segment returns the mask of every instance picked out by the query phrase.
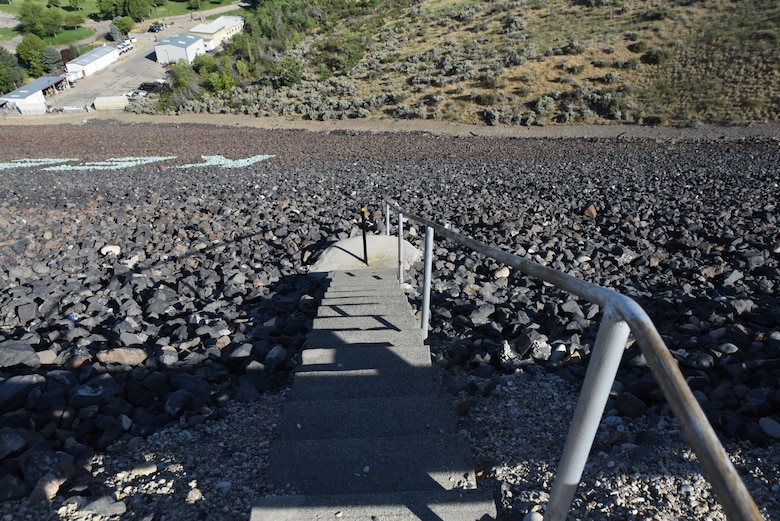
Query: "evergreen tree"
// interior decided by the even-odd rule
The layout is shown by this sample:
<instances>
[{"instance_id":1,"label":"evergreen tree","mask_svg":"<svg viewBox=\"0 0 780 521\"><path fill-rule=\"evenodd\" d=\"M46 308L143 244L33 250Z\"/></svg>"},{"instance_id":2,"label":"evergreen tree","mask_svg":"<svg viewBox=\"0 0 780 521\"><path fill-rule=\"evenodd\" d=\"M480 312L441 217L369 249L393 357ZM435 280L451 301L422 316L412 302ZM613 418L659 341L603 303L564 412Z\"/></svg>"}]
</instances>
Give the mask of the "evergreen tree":
<instances>
[{"instance_id":1,"label":"evergreen tree","mask_svg":"<svg viewBox=\"0 0 780 521\"><path fill-rule=\"evenodd\" d=\"M115 42L120 41L124 39L124 35L120 29L114 24L111 24L107 38L111 41Z\"/></svg>"},{"instance_id":2,"label":"evergreen tree","mask_svg":"<svg viewBox=\"0 0 780 521\"><path fill-rule=\"evenodd\" d=\"M17 57L4 48L0 47L0 93L6 93L16 89L22 85L24 80L24 73L23 68L19 67Z\"/></svg>"},{"instance_id":3,"label":"evergreen tree","mask_svg":"<svg viewBox=\"0 0 780 521\"><path fill-rule=\"evenodd\" d=\"M48 46L44 51L42 58L44 67L45 67L47 72L52 73L63 67L62 57L60 53L56 48L52 46Z\"/></svg>"}]
</instances>

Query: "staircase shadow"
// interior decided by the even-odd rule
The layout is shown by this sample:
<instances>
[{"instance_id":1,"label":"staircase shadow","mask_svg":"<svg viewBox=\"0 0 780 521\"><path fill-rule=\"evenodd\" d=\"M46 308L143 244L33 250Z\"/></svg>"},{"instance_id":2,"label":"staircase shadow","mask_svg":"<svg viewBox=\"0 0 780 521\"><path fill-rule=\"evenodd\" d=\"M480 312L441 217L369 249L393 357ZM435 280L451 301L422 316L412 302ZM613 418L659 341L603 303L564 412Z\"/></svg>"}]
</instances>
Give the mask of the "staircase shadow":
<instances>
[{"instance_id":1,"label":"staircase shadow","mask_svg":"<svg viewBox=\"0 0 780 521\"><path fill-rule=\"evenodd\" d=\"M381 519L389 515L396 519L487 521L495 517L495 506L487 494L478 490L468 443L456 431L456 417L451 403L441 390L438 369L432 366L429 349L423 343L418 324L397 282L378 290L357 288L350 283L345 291L335 289L332 280L294 372L292 387L271 452L270 480L291 495L261 499L252 510L252 520L312 519L326 517ZM392 279L388 271L383 278Z\"/></svg>"}]
</instances>

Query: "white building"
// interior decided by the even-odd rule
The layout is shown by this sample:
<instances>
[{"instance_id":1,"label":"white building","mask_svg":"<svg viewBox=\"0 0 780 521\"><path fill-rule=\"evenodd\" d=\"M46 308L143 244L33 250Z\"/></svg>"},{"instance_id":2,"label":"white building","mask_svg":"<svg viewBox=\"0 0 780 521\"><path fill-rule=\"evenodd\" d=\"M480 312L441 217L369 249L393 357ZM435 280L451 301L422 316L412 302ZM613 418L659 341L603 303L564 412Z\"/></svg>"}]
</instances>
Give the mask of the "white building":
<instances>
[{"instance_id":1,"label":"white building","mask_svg":"<svg viewBox=\"0 0 780 521\"><path fill-rule=\"evenodd\" d=\"M68 87L68 79L64 76L43 76L15 90L0 96L0 102L5 101L11 106L15 107L21 113L25 115L41 115L46 113L46 108L45 95L52 94L59 90Z\"/></svg>"},{"instance_id":2,"label":"white building","mask_svg":"<svg viewBox=\"0 0 780 521\"><path fill-rule=\"evenodd\" d=\"M207 50L212 50L222 45L236 34L243 31L244 21L243 17L237 16L221 16L214 20L200 24L192 28L188 33L203 37Z\"/></svg>"},{"instance_id":3,"label":"white building","mask_svg":"<svg viewBox=\"0 0 780 521\"><path fill-rule=\"evenodd\" d=\"M175 63L182 59L191 64L197 56L206 52L204 39L200 36L189 34L176 34L168 37L155 45L156 59L158 63L166 64Z\"/></svg>"},{"instance_id":4,"label":"white building","mask_svg":"<svg viewBox=\"0 0 780 521\"><path fill-rule=\"evenodd\" d=\"M118 60L120 54L118 49L112 46L104 46L96 48L83 55L76 58L66 63L66 69L69 74L79 73L84 77L91 75L99 71Z\"/></svg>"}]
</instances>

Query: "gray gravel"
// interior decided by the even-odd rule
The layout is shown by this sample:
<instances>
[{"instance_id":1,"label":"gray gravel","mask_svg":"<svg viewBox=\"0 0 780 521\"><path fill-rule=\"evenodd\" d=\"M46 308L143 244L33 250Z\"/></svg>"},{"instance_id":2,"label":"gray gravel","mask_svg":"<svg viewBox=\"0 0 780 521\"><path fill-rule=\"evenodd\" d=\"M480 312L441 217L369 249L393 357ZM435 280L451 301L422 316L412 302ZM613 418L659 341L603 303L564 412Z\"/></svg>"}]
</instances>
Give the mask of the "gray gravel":
<instances>
[{"instance_id":1,"label":"gray gravel","mask_svg":"<svg viewBox=\"0 0 780 521\"><path fill-rule=\"evenodd\" d=\"M118 157L155 156L171 158L120 170L46 170L44 165L0 169L0 321L1 435L10 449L1 457L4 489L31 497L0 502L1 519L234 519L248 516L250 501L285 486L265 482L264 463L289 372L294 367L320 287L305 277L306 267L330 241L356 234L358 205L369 202L372 231L383 232L382 196L499 247L632 295L649 311L768 519L780 519L775 427L780 419L778 265L780 250L776 214L780 153L777 140L516 139L346 132L324 134L190 125L135 126L93 122L73 127L2 127L14 140L0 152L0 162L52 156L76 165ZM445 386L462 412L462 428L470 435L484 485L493 488L505 519L522 519L531 510L542 510L595 332L600 310L505 271L493 262L438 245L431 346ZM720 511L635 347L628 349L574 507L578 519L722 519ZM234 160L266 153L273 158L240 168L177 168L218 153ZM54 462L52 476L39 472L41 458ZM419 280L420 265L409 273Z\"/></svg>"}]
</instances>

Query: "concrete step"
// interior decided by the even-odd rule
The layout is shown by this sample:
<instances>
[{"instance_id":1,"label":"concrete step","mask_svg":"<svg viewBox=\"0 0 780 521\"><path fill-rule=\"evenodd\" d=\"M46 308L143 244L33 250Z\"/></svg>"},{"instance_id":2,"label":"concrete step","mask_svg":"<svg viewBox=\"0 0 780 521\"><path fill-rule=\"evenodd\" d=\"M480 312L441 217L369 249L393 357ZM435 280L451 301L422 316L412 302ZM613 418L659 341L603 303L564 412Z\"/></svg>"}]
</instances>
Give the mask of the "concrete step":
<instances>
[{"instance_id":1,"label":"concrete step","mask_svg":"<svg viewBox=\"0 0 780 521\"><path fill-rule=\"evenodd\" d=\"M496 516L495 504L491 498L481 490L449 490L443 491L410 492L381 494L314 496L278 496L262 498L252 506L250 521L328 521L336 519L343 521L366 521L370 520L393 521L493 521Z\"/></svg>"},{"instance_id":2,"label":"concrete step","mask_svg":"<svg viewBox=\"0 0 780 521\"><path fill-rule=\"evenodd\" d=\"M287 441L350 438L383 438L402 436L415 436L449 434L455 431L455 416L451 406L440 395L428 394L420 396L406 396L388 397L382 400L363 398L338 400L296 401L287 402L278 429L279 439Z\"/></svg>"},{"instance_id":3,"label":"concrete step","mask_svg":"<svg viewBox=\"0 0 780 521\"><path fill-rule=\"evenodd\" d=\"M384 346L397 345L422 345L422 332L416 329L399 331L385 330L378 331L360 330L319 330L313 329L307 336L305 345L310 348L331 348L349 344L370 344Z\"/></svg>"},{"instance_id":4,"label":"concrete step","mask_svg":"<svg viewBox=\"0 0 780 521\"><path fill-rule=\"evenodd\" d=\"M365 270L357 270L335 271L328 274L327 278L333 282L344 283L351 281L364 281L369 280L377 283L388 282L393 282L398 283L398 274L397 270L377 270L367 269Z\"/></svg>"},{"instance_id":5,"label":"concrete step","mask_svg":"<svg viewBox=\"0 0 780 521\"><path fill-rule=\"evenodd\" d=\"M409 306L408 299L403 295L343 295L334 297L324 297L320 303L324 305L384 305L388 303L395 305L404 305Z\"/></svg>"},{"instance_id":6,"label":"concrete step","mask_svg":"<svg viewBox=\"0 0 780 521\"><path fill-rule=\"evenodd\" d=\"M391 367L431 367L430 351L420 343L415 345L398 345L364 344L342 345L331 348L309 348L302 351L301 356L302 362L297 371L327 371L373 369L379 369Z\"/></svg>"},{"instance_id":7,"label":"concrete step","mask_svg":"<svg viewBox=\"0 0 780 521\"><path fill-rule=\"evenodd\" d=\"M386 316L378 314L374 315L368 314L362 314L353 316L339 317L315 318L312 323L312 329L328 331L351 330L386 330L399 332L406 329L414 331L420 326L412 315L392 315Z\"/></svg>"},{"instance_id":8,"label":"concrete step","mask_svg":"<svg viewBox=\"0 0 780 521\"><path fill-rule=\"evenodd\" d=\"M465 440L457 435L442 436L409 436L390 438L378 438L284 441L277 444L271 454L269 465L270 480L276 488L292 486L300 493L318 495L352 493L378 493L427 490L428 491L476 488L476 482L469 452Z\"/></svg>"},{"instance_id":9,"label":"concrete step","mask_svg":"<svg viewBox=\"0 0 780 521\"><path fill-rule=\"evenodd\" d=\"M408 367L388 368L348 371L321 371L299 372L295 374L292 389L287 398L292 401L357 399L361 398L382 398L394 396L419 396L434 393L440 389L439 378L436 370L432 367L412 368Z\"/></svg>"},{"instance_id":10,"label":"concrete step","mask_svg":"<svg viewBox=\"0 0 780 521\"><path fill-rule=\"evenodd\" d=\"M408 304L404 307L395 305L389 306L385 303L364 304L350 303L335 303L325 302L320 304L317 314L317 318L336 317L342 317L356 315L372 315L395 316L406 316L414 318L415 316Z\"/></svg>"},{"instance_id":11,"label":"concrete step","mask_svg":"<svg viewBox=\"0 0 780 521\"><path fill-rule=\"evenodd\" d=\"M328 298L351 295L358 295L362 294L369 295L405 295L399 283L389 283L373 284L367 281L365 284L361 283L345 283L328 287L325 292L324 296Z\"/></svg>"}]
</instances>

